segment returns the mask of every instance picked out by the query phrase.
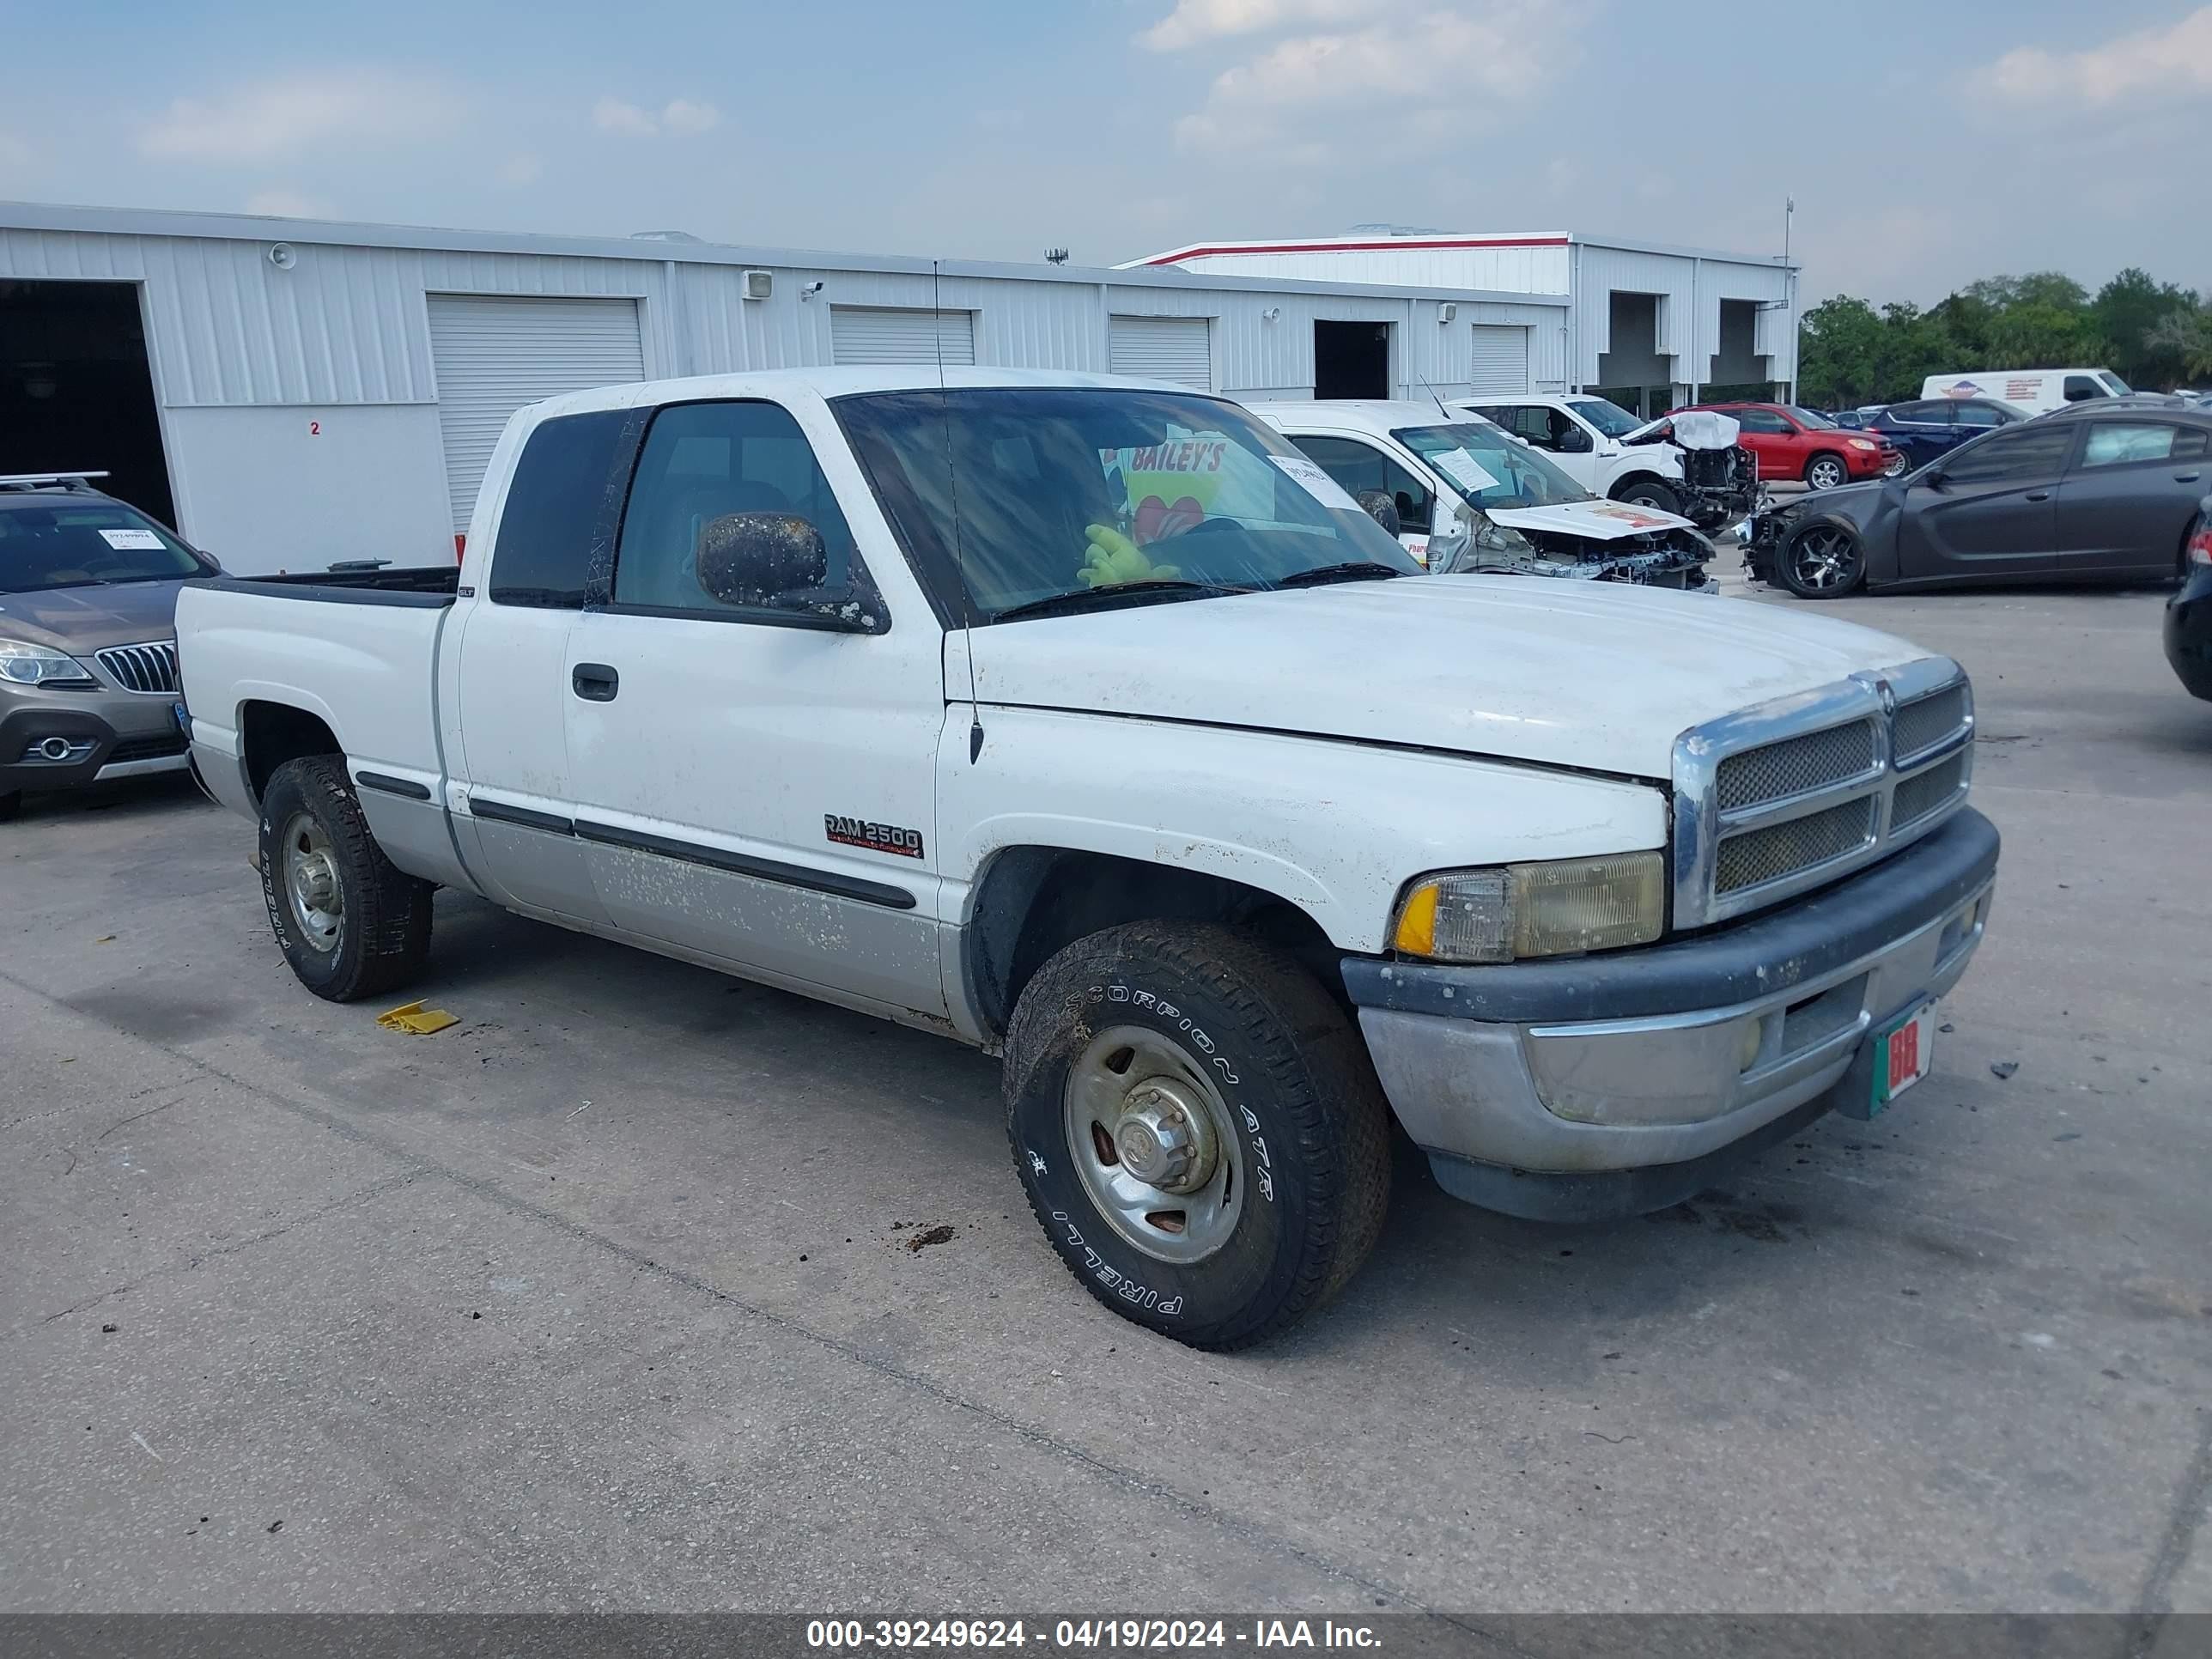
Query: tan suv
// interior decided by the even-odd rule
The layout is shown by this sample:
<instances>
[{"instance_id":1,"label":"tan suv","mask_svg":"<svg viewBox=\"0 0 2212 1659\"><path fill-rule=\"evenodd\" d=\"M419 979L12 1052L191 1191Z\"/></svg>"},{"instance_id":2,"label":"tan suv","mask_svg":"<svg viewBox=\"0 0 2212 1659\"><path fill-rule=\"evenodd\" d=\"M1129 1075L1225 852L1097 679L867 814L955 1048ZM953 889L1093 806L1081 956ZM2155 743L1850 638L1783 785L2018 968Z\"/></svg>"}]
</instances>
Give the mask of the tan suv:
<instances>
[{"instance_id":1,"label":"tan suv","mask_svg":"<svg viewBox=\"0 0 2212 1659\"><path fill-rule=\"evenodd\" d=\"M66 790L112 779L186 769L190 761L179 711L173 616L177 593L185 580L220 574L216 564L137 509L90 487L88 474L0 477L0 820L14 816L26 791Z\"/></svg>"}]
</instances>

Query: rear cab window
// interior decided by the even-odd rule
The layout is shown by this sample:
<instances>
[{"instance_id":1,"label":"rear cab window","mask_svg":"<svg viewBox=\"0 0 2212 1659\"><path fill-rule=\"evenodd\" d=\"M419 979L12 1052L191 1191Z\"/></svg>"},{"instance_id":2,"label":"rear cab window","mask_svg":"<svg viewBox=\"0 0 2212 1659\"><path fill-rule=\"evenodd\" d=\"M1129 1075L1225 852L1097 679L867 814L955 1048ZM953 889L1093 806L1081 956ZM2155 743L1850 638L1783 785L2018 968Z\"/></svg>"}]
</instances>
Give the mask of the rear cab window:
<instances>
[{"instance_id":1,"label":"rear cab window","mask_svg":"<svg viewBox=\"0 0 2212 1659\"><path fill-rule=\"evenodd\" d=\"M489 578L489 598L495 605L580 610L592 587L595 549L609 548L620 494L614 487L617 453L626 447L625 433L632 412L611 409L551 418L538 423L526 441L501 506Z\"/></svg>"}]
</instances>

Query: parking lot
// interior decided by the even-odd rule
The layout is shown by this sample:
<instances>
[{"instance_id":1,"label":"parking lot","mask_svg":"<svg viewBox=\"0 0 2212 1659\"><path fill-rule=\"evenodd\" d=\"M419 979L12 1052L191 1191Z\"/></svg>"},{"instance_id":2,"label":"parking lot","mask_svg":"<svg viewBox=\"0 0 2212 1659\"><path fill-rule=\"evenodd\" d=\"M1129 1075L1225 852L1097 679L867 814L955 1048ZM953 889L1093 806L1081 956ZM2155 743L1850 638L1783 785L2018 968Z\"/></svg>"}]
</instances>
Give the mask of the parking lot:
<instances>
[{"instance_id":1,"label":"parking lot","mask_svg":"<svg viewBox=\"0 0 2212 1659\"><path fill-rule=\"evenodd\" d=\"M416 1038L302 992L270 944L245 826L177 786L33 804L0 835L0 1022L8 1081L0 1247L6 1253L0 1547L15 1609L960 1608L1901 1609L2211 1610L2212 1048L2212 890L2202 876L2212 789L2212 709L2182 695L2157 651L2158 593L2057 591L1858 600L1837 611L1960 657L1978 691L1978 800L2007 836L1992 936L1945 1013L1934 1075L1871 1126L1831 1118L1686 1206L1618 1226L1550 1228L1482 1214L1444 1198L1407 1152L1380 1249L1343 1297L1283 1342L1229 1358L1189 1352L1111 1316L1078 1289L1044 1245L1008 1167L995 1064L946 1042L440 896L428 998L462 1023Z\"/></svg>"}]
</instances>

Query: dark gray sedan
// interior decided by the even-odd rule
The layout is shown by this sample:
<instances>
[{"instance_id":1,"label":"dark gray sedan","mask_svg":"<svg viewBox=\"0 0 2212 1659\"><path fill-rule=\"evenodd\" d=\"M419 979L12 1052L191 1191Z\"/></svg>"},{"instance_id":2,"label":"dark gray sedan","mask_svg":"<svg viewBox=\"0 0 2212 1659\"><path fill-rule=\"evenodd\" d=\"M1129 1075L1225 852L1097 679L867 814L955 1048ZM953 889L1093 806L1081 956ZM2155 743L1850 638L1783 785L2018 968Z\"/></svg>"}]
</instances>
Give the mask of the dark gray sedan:
<instances>
[{"instance_id":1,"label":"dark gray sedan","mask_svg":"<svg viewBox=\"0 0 2212 1659\"><path fill-rule=\"evenodd\" d=\"M2172 577L2181 572L2185 542L2212 474L2212 412L2179 406L2113 410L2107 401L2080 404L1991 432L1903 477L1873 480L1778 503L1748 520L1739 532L1752 575L1809 599L1831 599L1865 588L2050 580L2132 581Z\"/></svg>"}]
</instances>

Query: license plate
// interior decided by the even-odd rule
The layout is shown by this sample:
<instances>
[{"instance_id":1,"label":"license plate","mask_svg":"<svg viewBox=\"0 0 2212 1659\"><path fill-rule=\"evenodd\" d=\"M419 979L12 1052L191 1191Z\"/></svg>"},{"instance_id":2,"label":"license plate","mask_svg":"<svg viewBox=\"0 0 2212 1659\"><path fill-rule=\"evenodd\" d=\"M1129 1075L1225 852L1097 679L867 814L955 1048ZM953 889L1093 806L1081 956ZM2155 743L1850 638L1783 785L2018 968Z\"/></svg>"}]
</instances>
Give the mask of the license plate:
<instances>
[{"instance_id":1,"label":"license plate","mask_svg":"<svg viewBox=\"0 0 2212 1659\"><path fill-rule=\"evenodd\" d=\"M1876 1113L1928 1074L1932 1060L1935 1004L1924 1004L1876 1035L1870 1106Z\"/></svg>"}]
</instances>

